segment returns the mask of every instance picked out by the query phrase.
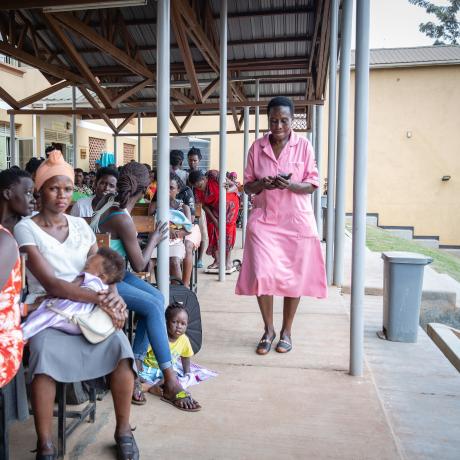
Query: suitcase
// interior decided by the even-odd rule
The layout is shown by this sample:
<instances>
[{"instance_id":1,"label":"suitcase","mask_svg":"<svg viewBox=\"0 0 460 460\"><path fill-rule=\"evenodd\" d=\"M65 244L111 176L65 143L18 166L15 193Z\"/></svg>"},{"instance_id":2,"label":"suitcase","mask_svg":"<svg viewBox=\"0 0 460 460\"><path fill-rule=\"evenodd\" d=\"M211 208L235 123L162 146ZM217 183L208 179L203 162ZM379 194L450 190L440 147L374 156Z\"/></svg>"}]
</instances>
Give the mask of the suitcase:
<instances>
[{"instance_id":1,"label":"suitcase","mask_svg":"<svg viewBox=\"0 0 460 460\"><path fill-rule=\"evenodd\" d=\"M186 334L190 340L194 354L198 353L201 348L202 342L202 329L200 307L196 294L190 289L183 285L182 281L174 278L175 279L171 279L170 290L170 303L176 302L182 304L185 308L189 316L189 320Z\"/></svg>"}]
</instances>

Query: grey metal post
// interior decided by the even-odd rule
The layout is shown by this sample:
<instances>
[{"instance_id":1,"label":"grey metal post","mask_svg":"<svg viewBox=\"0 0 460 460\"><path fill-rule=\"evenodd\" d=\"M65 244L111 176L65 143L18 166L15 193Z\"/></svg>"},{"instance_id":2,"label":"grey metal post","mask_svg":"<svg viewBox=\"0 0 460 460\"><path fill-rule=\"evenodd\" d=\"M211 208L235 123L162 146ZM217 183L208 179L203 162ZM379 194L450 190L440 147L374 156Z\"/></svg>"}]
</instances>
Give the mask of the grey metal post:
<instances>
[{"instance_id":1,"label":"grey metal post","mask_svg":"<svg viewBox=\"0 0 460 460\"><path fill-rule=\"evenodd\" d=\"M15 141L16 143L15 124L15 116L14 114L10 114L10 167L16 165L17 165L16 150L16 146Z\"/></svg>"},{"instance_id":2,"label":"grey metal post","mask_svg":"<svg viewBox=\"0 0 460 460\"><path fill-rule=\"evenodd\" d=\"M259 137L259 126L260 110L258 104L255 108L255 139L256 141ZM256 80L255 87L255 95L256 101L260 101L260 87L259 80Z\"/></svg>"},{"instance_id":3,"label":"grey metal post","mask_svg":"<svg viewBox=\"0 0 460 460\"><path fill-rule=\"evenodd\" d=\"M137 161L140 162L141 160L141 135L140 137L141 129L141 120L140 111L138 114L137 125L138 137L137 135L138 144Z\"/></svg>"},{"instance_id":4,"label":"grey metal post","mask_svg":"<svg viewBox=\"0 0 460 460\"><path fill-rule=\"evenodd\" d=\"M243 148L244 162L243 161L244 166L244 170L246 169L248 153L249 145L249 108L247 105L244 109L244 144ZM246 230L248 215L248 195L245 193L243 193L243 205L242 228L242 247L244 248L245 241L246 235Z\"/></svg>"},{"instance_id":5,"label":"grey metal post","mask_svg":"<svg viewBox=\"0 0 460 460\"><path fill-rule=\"evenodd\" d=\"M77 167L77 148L78 144L77 133L77 121L76 116L74 113L72 116L72 125L73 147L73 157L72 155L74 169L75 168ZM76 108L76 87L72 85L72 109L75 110Z\"/></svg>"},{"instance_id":6,"label":"grey metal post","mask_svg":"<svg viewBox=\"0 0 460 460\"><path fill-rule=\"evenodd\" d=\"M316 106L314 105L310 107L312 111L311 122L312 126L311 127L311 143L314 150L316 147Z\"/></svg>"},{"instance_id":7,"label":"grey metal post","mask_svg":"<svg viewBox=\"0 0 460 460\"><path fill-rule=\"evenodd\" d=\"M329 74L329 106L328 129L328 152L327 187L327 222L326 245L326 267L327 281L328 285L332 285L333 265L334 222L334 206L335 172L336 140L336 86L337 64L338 21L338 0L332 0L332 5L330 21L331 22Z\"/></svg>"},{"instance_id":8,"label":"grey metal post","mask_svg":"<svg viewBox=\"0 0 460 460\"><path fill-rule=\"evenodd\" d=\"M354 157L353 198L353 225L352 258L351 307L350 354L350 374L354 376L363 376L363 346L364 338L363 315L363 308L365 288L365 266L367 178L368 133L369 71L369 40L370 18L370 0L357 0L356 13L356 53L355 76Z\"/></svg>"},{"instance_id":9,"label":"grey metal post","mask_svg":"<svg viewBox=\"0 0 460 460\"><path fill-rule=\"evenodd\" d=\"M157 163L158 185L157 208L157 221L169 222L169 152L170 148L169 129L170 97L170 0L158 0L157 15L157 126ZM158 250L157 268L158 276L158 286L165 299L165 307L169 302L169 240L167 239L159 243Z\"/></svg>"},{"instance_id":10,"label":"grey metal post","mask_svg":"<svg viewBox=\"0 0 460 460\"><path fill-rule=\"evenodd\" d=\"M117 147L117 136L115 133L113 136L113 141L114 157L115 165L118 166L118 162Z\"/></svg>"},{"instance_id":11,"label":"grey metal post","mask_svg":"<svg viewBox=\"0 0 460 460\"><path fill-rule=\"evenodd\" d=\"M344 0L342 7L341 30L341 48L340 52L339 89L337 141L336 189L335 204L334 258L333 283L337 286L342 286L344 273L344 257L346 188L346 171L348 140L348 131L350 75L351 44L352 28L353 0Z\"/></svg>"},{"instance_id":12,"label":"grey metal post","mask_svg":"<svg viewBox=\"0 0 460 460\"><path fill-rule=\"evenodd\" d=\"M219 103L220 117L219 154L219 185L220 189L219 200L219 281L225 281L226 269L226 190L224 187L226 181L227 159L227 58L227 0L221 0L220 17L220 101Z\"/></svg>"},{"instance_id":13,"label":"grey metal post","mask_svg":"<svg viewBox=\"0 0 460 460\"><path fill-rule=\"evenodd\" d=\"M323 230L322 207L321 201L322 191L321 177L322 171L322 150L323 118L323 106L321 105L316 106L315 129L316 133L315 140L315 151L318 174L319 187L314 194L314 210L318 232L320 238L322 241Z\"/></svg>"}]
</instances>

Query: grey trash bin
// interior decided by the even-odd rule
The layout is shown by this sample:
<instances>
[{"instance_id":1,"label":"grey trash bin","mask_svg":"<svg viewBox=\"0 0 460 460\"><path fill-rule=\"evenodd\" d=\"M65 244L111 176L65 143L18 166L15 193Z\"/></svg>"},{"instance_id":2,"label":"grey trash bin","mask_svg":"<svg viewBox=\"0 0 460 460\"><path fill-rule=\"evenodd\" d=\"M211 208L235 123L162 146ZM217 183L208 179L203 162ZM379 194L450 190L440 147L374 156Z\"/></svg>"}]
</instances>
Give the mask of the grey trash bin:
<instances>
[{"instance_id":1,"label":"grey trash bin","mask_svg":"<svg viewBox=\"0 0 460 460\"><path fill-rule=\"evenodd\" d=\"M420 254L407 252L385 252L381 254L384 261L383 315L383 332L387 340L401 342L416 342L418 329L423 280L424 266L432 262L431 258Z\"/></svg>"}]
</instances>

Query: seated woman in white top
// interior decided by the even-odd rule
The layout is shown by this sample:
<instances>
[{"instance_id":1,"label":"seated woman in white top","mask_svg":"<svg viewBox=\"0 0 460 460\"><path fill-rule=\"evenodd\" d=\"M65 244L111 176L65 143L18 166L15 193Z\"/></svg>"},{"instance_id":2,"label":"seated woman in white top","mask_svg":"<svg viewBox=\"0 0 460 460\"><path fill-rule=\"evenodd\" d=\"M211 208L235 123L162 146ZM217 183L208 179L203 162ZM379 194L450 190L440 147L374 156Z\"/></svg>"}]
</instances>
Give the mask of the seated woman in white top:
<instances>
[{"instance_id":1,"label":"seated woman in white top","mask_svg":"<svg viewBox=\"0 0 460 460\"><path fill-rule=\"evenodd\" d=\"M92 217L93 213L101 199L108 194L114 194L116 191L117 183L119 174L117 170L112 168L104 167L99 169L96 175L95 186L95 195L79 199L79 200L75 202L71 210L70 214L79 217Z\"/></svg>"},{"instance_id":2,"label":"seated woman in white top","mask_svg":"<svg viewBox=\"0 0 460 460\"><path fill-rule=\"evenodd\" d=\"M64 213L70 202L73 190L73 168L63 160L61 152L54 151L37 171L35 185L41 200L40 212L32 218L22 220L14 227L14 235L22 251L27 254L27 278L29 293L25 303L32 304L43 295L97 304L111 316L114 326L119 329L124 325L126 305L114 286L110 286L108 291L93 292L70 282L82 271L88 257L97 251L96 237L84 220ZM110 375L110 386L115 408L116 423L115 432L118 459L135 460L140 456L129 423L131 400L136 372L133 353L127 337L119 330L98 344L89 343L82 335L71 335L49 327L30 338L29 376L31 380L31 398L37 436L37 458L51 460L57 458L52 437L52 422L55 393L55 382L74 382L91 380Z\"/></svg>"}]
</instances>

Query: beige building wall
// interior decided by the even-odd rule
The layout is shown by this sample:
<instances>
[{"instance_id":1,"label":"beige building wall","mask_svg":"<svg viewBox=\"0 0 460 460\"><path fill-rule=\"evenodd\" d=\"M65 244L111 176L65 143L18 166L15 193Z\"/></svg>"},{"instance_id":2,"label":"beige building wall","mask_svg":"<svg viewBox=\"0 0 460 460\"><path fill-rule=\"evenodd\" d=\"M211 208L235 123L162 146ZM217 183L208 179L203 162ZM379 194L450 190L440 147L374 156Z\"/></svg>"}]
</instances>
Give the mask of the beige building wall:
<instances>
[{"instance_id":1,"label":"beige building wall","mask_svg":"<svg viewBox=\"0 0 460 460\"><path fill-rule=\"evenodd\" d=\"M460 245L460 137L458 133L460 125L460 66L439 66L383 69L370 69L369 125L368 192L368 213L378 213L380 226L414 226L414 236L439 236L440 245ZM354 72L352 72L347 179L347 212L352 212L353 132ZM327 176L327 104L324 111L323 154L323 177ZM452 176L448 182L440 180L445 175Z\"/></svg>"}]
</instances>

